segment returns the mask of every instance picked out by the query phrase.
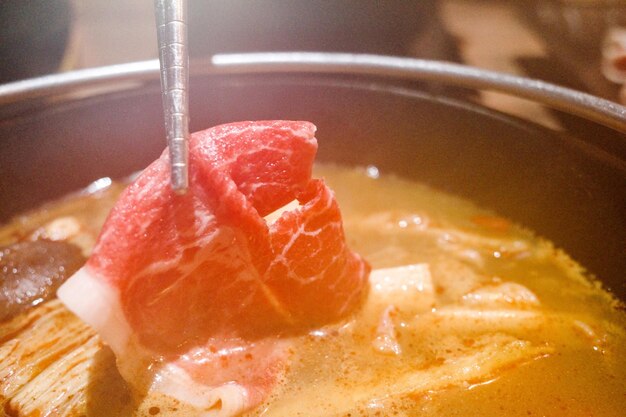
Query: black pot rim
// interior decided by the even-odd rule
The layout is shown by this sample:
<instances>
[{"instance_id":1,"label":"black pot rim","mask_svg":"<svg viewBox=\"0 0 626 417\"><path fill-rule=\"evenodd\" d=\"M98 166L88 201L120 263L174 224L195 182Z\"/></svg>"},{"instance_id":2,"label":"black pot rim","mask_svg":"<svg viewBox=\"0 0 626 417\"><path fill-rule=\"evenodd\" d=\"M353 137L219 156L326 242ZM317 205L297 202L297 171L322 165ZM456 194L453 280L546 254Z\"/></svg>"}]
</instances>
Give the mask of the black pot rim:
<instances>
[{"instance_id":1,"label":"black pot rim","mask_svg":"<svg viewBox=\"0 0 626 417\"><path fill-rule=\"evenodd\" d=\"M322 74L365 75L396 79L431 81L468 88L497 91L541 103L551 108L584 118L611 128L619 132L626 133L626 107L605 99L538 80L446 62L379 55L311 52L272 52L268 53L245 53L217 54L207 59L191 62L191 75L216 74L310 73ZM125 82L144 82L159 80L159 61L151 60L80 70L34 78L0 85L0 106L39 98L44 98L95 86L112 86Z\"/></svg>"}]
</instances>

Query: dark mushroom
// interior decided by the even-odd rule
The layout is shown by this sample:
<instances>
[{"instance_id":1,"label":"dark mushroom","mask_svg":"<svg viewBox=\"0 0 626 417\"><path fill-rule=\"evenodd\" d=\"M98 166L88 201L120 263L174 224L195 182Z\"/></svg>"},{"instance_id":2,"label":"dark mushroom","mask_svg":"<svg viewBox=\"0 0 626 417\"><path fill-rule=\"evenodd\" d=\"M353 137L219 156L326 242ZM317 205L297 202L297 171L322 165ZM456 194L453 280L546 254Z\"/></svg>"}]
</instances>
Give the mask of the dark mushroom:
<instances>
[{"instance_id":1,"label":"dark mushroom","mask_svg":"<svg viewBox=\"0 0 626 417\"><path fill-rule=\"evenodd\" d=\"M38 240L31 242L27 241L0 248L0 321L5 321L45 301L55 297L57 288L85 263L85 259L78 247L70 243L61 241Z\"/></svg>"}]
</instances>

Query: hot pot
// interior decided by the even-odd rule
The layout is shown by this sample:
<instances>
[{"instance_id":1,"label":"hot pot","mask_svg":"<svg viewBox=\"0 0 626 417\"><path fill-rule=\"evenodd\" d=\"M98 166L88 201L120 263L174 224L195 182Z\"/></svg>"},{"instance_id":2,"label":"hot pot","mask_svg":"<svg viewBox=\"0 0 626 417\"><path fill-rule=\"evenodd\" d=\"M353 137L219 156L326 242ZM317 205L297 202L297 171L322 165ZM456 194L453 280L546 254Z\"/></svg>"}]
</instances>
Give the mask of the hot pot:
<instances>
[{"instance_id":1,"label":"hot pot","mask_svg":"<svg viewBox=\"0 0 626 417\"><path fill-rule=\"evenodd\" d=\"M567 251L620 298L626 301L626 108L592 96L532 80L439 62L366 55L313 53L217 54L208 61L191 62L191 131L230 121L275 118L312 120L318 127L319 160L352 165L376 165L381 171L415 179L472 200L536 231ZM144 167L163 151L164 143L157 60L48 76L0 86L0 221L82 187L101 177L121 178ZM563 129L551 129L525 119L489 109L479 103L477 91L494 90L531 100L553 110Z\"/></svg>"}]
</instances>

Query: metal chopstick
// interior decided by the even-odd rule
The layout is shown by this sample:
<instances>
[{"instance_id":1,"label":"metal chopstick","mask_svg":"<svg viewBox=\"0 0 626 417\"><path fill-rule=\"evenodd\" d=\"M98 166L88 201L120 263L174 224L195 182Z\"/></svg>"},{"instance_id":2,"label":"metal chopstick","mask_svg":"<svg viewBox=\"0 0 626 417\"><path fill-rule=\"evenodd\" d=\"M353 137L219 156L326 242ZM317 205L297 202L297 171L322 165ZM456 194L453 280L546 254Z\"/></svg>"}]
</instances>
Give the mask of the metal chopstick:
<instances>
[{"instance_id":1,"label":"metal chopstick","mask_svg":"<svg viewBox=\"0 0 626 417\"><path fill-rule=\"evenodd\" d=\"M162 97L166 135L169 149L171 172L171 183L173 190L179 193L185 193L188 186L188 152L189 130L188 95L189 73L189 63L187 43L187 0L154 0L159 50L160 72Z\"/></svg>"}]
</instances>

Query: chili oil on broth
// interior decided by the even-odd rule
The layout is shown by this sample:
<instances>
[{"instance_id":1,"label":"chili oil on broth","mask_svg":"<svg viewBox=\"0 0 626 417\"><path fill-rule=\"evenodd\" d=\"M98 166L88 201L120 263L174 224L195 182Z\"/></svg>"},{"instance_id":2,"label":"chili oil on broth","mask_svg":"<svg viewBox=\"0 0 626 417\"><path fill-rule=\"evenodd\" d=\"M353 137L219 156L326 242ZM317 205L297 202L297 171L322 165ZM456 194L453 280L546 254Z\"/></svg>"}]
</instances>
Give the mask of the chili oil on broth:
<instances>
[{"instance_id":1,"label":"chili oil on broth","mask_svg":"<svg viewBox=\"0 0 626 417\"><path fill-rule=\"evenodd\" d=\"M612 298L584 277L584 271L549 243L527 231L464 200L432 190L424 185L367 170L318 165L316 175L325 179L338 197L350 246L373 264L372 285L362 309L349 319L296 338L285 380L265 403L248 415L263 416L415 415L577 415L618 416L626 407L626 319ZM68 240L78 245L87 256L105 218L124 186L114 183L107 188L71 196L19 217L0 231L0 244L39 238ZM144 415L191 414L195 412L164 397L151 396L133 400L116 371L111 353L94 338L79 339L62 354L81 348L87 376L71 380L78 398L69 410L82 410L91 415ZM4 397L12 414L23 415L46 406L43 393L39 402L23 394L50 391L42 372L13 391L0 381L0 398ZM63 307L53 300L32 310L61 310L58 316L70 321ZM76 334L90 332L76 324Z\"/></svg>"}]
</instances>

